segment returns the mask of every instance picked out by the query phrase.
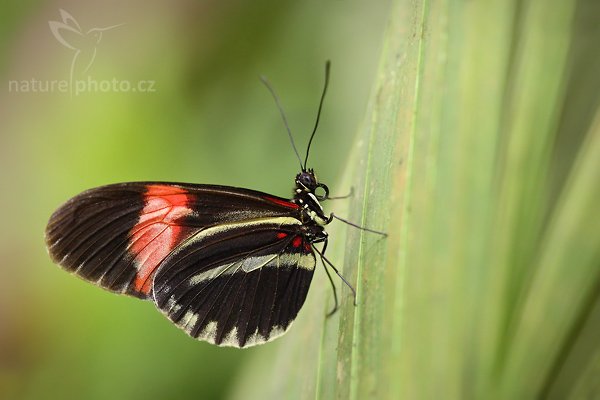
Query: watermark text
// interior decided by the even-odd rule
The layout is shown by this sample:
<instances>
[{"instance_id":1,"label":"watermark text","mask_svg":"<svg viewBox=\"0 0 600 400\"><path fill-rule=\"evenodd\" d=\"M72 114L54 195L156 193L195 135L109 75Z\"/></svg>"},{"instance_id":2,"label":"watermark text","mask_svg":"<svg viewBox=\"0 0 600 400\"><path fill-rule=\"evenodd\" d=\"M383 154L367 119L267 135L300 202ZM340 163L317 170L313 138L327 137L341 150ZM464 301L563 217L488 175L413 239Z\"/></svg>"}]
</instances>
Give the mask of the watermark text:
<instances>
[{"instance_id":1,"label":"watermark text","mask_svg":"<svg viewBox=\"0 0 600 400\"><path fill-rule=\"evenodd\" d=\"M155 80L141 80L137 81L121 80L116 78L100 80L93 79L89 77L84 80L75 80L71 82L68 80L39 80L34 78L26 80L8 80L8 91L15 93L70 93L74 95L79 95L83 93L103 93L114 92L129 93L133 92L148 93L154 93L156 90Z\"/></svg>"}]
</instances>

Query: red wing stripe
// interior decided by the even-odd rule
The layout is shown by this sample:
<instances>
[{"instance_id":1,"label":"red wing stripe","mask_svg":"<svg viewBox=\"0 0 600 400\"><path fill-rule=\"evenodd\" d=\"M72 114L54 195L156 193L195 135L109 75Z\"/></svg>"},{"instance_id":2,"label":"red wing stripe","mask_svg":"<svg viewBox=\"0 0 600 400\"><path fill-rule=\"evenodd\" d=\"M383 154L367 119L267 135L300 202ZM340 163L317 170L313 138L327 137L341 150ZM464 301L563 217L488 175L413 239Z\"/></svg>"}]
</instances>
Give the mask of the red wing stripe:
<instances>
[{"instance_id":1,"label":"red wing stripe","mask_svg":"<svg viewBox=\"0 0 600 400\"><path fill-rule=\"evenodd\" d=\"M130 250L133 255L138 272L134 281L134 289L145 294L149 293L152 282L151 278L155 271L162 261L183 239L183 227L177 224L180 219L192 213L191 209L186 206L192 202L192 196L183 189L165 185L152 185L147 187L147 191L144 195L144 207L137 223L131 230L132 237Z\"/></svg>"},{"instance_id":2,"label":"red wing stripe","mask_svg":"<svg viewBox=\"0 0 600 400\"><path fill-rule=\"evenodd\" d=\"M264 196L264 199L276 204L292 209L298 209L301 207L300 206L296 204L289 201L275 198L268 196Z\"/></svg>"}]
</instances>

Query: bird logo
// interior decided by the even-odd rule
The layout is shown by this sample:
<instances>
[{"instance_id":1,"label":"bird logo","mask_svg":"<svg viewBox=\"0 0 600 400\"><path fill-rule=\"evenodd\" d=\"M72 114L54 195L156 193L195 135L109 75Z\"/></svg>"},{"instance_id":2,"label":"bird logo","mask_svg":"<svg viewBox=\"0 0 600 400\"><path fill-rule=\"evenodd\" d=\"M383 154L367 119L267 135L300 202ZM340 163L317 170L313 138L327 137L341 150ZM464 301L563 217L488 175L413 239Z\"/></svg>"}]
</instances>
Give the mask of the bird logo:
<instances>
[{"instance_id":1,"label":"bird logo","mask_svg":"<svg viewBox=\"0 0 600 400\"><path fill-rule=\"evenodd\" d=\"M103 33L125 24L114 25L102 28L93 28L84 32L79 24L71 14L60 8L60 14L63 21L49 21L49 27L55 38L64 46L74 51L70 69L70 81L72 85L74 76L80 76L88 72L96 57L98 46L102 39Z\"/></svg>"}]
</instances>

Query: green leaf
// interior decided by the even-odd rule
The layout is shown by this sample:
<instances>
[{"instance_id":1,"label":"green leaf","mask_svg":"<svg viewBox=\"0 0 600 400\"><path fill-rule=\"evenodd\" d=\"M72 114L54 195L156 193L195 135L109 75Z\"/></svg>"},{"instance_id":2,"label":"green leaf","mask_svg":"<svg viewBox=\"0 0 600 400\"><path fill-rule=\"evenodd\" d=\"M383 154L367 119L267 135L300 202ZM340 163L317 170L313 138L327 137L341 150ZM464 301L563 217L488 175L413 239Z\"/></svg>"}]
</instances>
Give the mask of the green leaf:
<instances>
[{"instance_id":1,"label":"green leaf","mask_svg":"<svg viewBox=\"0 0 600 400\"><path fill-rule=\"evenodd\" d=\"M600 41L600 30L589 25L600 17L600 7L592 2L569 0L394 1L378 74L365 124L359 131L341 187L353 185L357 190L347 213L342 203L335 203L336 212L368 227L387 231L387 238L336 224L330 225L334 244L329 255L343 267L343 275L356 286L358 306L354 307L348 288L341 288L342 309L329 320L324 316L332 303L324 274L318 270L308 300L291 332L264 351L260 350L233 392L232 398L451 399L489 399L586 398L598 396L597 372L600 368L600 221L597 210L600 203L600 116L597 68L600 54L592 44ZM339 246L347 230L345 248Z\"/></svg>"}]
</instances>

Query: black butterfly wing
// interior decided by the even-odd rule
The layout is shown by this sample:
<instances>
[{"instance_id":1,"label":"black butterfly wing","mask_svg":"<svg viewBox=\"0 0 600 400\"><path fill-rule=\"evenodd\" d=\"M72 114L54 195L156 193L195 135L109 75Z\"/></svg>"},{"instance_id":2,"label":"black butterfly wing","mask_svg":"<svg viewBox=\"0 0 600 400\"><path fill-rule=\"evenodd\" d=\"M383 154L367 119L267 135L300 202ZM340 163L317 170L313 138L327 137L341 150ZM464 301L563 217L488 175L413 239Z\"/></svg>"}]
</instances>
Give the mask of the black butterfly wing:
<instances>
[{"instance_id":1,"label":"black butterfly wing","mask_svg":"<svg viewBox=\"0 0 600 400\"><path fill-rule=\"evenodd\" d=\"M89 190L73 198L60 207L51 217L46 229L46 243L51 258L65 269L108 290L144 298L149 298L155 272L163 260L179 245L205 228L242 220L287 216L297 213L299 206L284 199L256 191L222 186L151 182L140 182L109 185Z\"/></svg>"},{"instance_id":2,"label":"black butterfly wing","mask_svg":"<svg viewBox=\"0 0 600 400\"><path fill-rule=\"evenodd\" d=\"M275 339L287 330L305 301L314 271L315 258L311 245L303 235L303 227L298 219L291 217L276 217L248 220L215 226L196 233L183 243L163 261L154 278L153 291L156 305L173 322L193 337L223 346L246 347L263 343Z\"/></svg>"}]
</instances>

